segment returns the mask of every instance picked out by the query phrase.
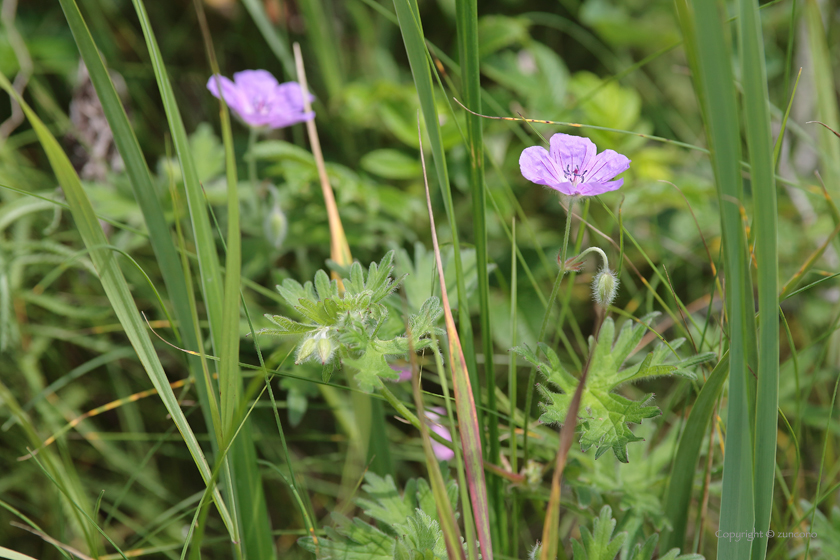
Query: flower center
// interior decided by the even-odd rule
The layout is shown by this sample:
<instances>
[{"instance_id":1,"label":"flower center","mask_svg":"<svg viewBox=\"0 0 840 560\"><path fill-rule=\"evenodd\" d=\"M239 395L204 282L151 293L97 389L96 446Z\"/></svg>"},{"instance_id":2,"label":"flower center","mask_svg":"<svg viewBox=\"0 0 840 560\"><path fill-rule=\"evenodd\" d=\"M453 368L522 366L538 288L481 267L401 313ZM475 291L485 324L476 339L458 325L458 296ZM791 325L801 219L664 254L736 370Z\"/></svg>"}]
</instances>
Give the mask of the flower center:
<instances>
[{"instance_id":1,"label":"flower center","mask_svg":"<svg viewBox=\"0 0 840 560\"><path fill-rule=\"evenodd\" d=\"M254 111L259 114L264 115L269 113L271 108L271 102L262 96L258 96L252 99L252 103L254 107Z\"/></svg>"},{"instance_id":2,"label":"flower center","mask_svg":"<svg viewBox=\"0 0 840 560\"><path fill-rule=\"evenodd\" d=\"M586 178L587 170L580 171L580 169L577 165L573 168L569 165L567 165L564 171L566 178L574 185L585 182Z\"/></svg>"}]
</instances>

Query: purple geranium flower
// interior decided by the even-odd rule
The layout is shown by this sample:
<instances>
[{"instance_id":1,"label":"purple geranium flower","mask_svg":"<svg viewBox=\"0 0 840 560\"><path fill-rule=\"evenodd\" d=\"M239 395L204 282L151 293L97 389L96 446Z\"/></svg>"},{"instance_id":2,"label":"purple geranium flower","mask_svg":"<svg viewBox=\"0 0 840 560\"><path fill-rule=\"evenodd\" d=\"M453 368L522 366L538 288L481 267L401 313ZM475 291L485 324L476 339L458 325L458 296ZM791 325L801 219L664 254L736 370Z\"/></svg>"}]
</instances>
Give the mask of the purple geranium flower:
<instances>
[{"instance_id":1,"label":"purple geranium flower","mask_svg":"<svg viewBox=\"0 0 840 560\"><path fill-rule=\"evenodd\" d=\"M596 155L596 145L588 138L558 133L550 138L550 150L537 146L526 148L520 156L520 166L522 175L531 182L547 186L564 194L572 196L593 196L618 189L623 185L623 179L612 180L616 175L625 171L629 168L630 161L627 157L612 150L606 150Z\"/></svg>"},{"instance_id":2,"label":"purple geranium flower","mask_svg":"<svg viewBox=\"0 0 840 560\"><path fill-rule=\"evenodd\" d=\"M449 441L453 441L449 430L437 422L445 412L442 408L436 407L431 410L425 411L425 415L431 422L431 429L440 436ZM455 456L454 451L448 447L436 441L432 440L431 444L434 453L438 460L443 461L451 461Z\"/></svg>"},{"instance_id":3,"label":"purple geranium flower","mask_svg":"<svg viewBox=\"0 0 840 560\"><path fill-rule=\"evenodd\" d=\"M215 75L211 76L206 86L215 97L220 98L220 89L226 103L249 126L258 127L281 128L313 119L315 115L314 112L305 112L301 86L296 81L279 84L272 74L264 70L246 70L234 74L234 82L223 76ZM315 97L310 96L310 103Z\"/></svg>"}]
</instances>

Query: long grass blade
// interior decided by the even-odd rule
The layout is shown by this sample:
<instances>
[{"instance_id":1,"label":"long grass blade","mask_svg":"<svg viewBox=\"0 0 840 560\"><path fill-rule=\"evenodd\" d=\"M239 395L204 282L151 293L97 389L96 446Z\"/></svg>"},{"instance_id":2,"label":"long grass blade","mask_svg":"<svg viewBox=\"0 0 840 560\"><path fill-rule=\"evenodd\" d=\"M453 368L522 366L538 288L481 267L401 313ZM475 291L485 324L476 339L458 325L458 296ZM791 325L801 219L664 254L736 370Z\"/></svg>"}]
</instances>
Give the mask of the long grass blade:
<instances>
[{"instance_id":1,"label":"long grass blade","mask_svg":"<svg viewBox=\"0 0 840 560\"><path fill-rule=\"evenodd\" d=\"M224 296L222 313L221 340L216 341L220 354L219 375L222 432L223 438L221 443L226 446L232 441L233 452L230 461L234 484L242 534L242 542L246 557L269 560L276 557L265 494L252 437L250 421L244 419L237 437L236 432L241 414L242 376L238 363L240 347L239 325L240 321L240 308L241 242L237 172L229 111L225 99L219 99L220 118L224 148L227 186L227 216L228 226L225 254ZM212 74L218 77L220 73L202 3L197 0L193 3L198 15Z\"/></svg>"},{"instance_id":2,"label":"long grass blade","mask_svg":"<svg viewBox=\"0 0 840 560\"><path fill-rule=\"evenodd\" d=\"M103 288L125 332L172 418L181 433L205 483L209 483L211 472L196 438L179 405L142 321L125 279L111 251L96 250L91 252L91 258L99 274ZM55 139L38 117L16 92L5 77L0 76L0 86L19 102L43 146L52 167L68 201L77 227L86 246L91 247L106 245L107 240L95 215L91 204L70 162ZM217 488L212 493L218 509L226 528L233 534L234 522Z\"/></svg>"},{"instance_id":3,"label":"long grass blade","mask_svg":"<svg viewBox=\"0 0 840 560\"><path fill-rule=\"evenodd\" d=\"M192 349L197 348L197 333L192 320L184 272L174 244L145 158L109 74L78 8L75 0L61 0L61 5L100 101L104 113L113 132L114 140L123 159L133 192L143 215L149 234L149 238L154 252L177 319L176 335L180 337L182 346ZM188 359L190 367L196 378L196 385L207 425L215 426L219 425L218 406L204 377L199 374L202 365L197 357L191 355Z\"/></svg>"},{"instance_id":4,"label":"long grass blade","mask_svg":"<svg viewBox=\"0 0 840 560\"><path fill-rule=\"evenodd\" d=\"M814 0L806 0L804 9L805 21L812 60L812 78L817 100L818 119L834 130L840 130L840 117L834 84L833 65L819 4ZM821 174L827 187L835 197L840 193L840 144L828 129L821 128L818 133L819 154L822 163Z\"/></svg>"},{"instance_id":5,"label":"long grass blade","mask_svg":"<svg viewBox=\"0 0 840 560\"><path fill-rule=\"evenodd\" d=\"M684 544L695 474L703 440L717 401L729 372L728 356L724 356L706 381L693 405L679 442L664 498L664 514L671 524L671 530L662 534L661 551L676 548L684 549Z\"/></svg>"},{"instance_id":6,"label":"long grass blade","mask_svg":"<svg viewBox=\"0 0 840 560\"><path fill-rule=\"evenodd\" d=\"M696 91L700 98L717 186L723 236L726 303L730 334L730 387L728 404L720 527L725 532L748 532L754 530L754 493L751 419L754 413L754 402L750 397L750 367L756 344L752 293L745 237L741 219L743 192L740 171L739 117L737 107L730 45L718 3L701 0L691 0L689 5L681 7L681 22L686 40L693 44L688 47ZM750 541L718 539L718 556L720 560L741 560L750 557Z\"/></svg>"},{"instance_id":7,"label":"long grass blade","mask_svg":"<svg viewBox=\"0 0 840 560\"><path fill-rule=\"evenodd\" d=\"M743 109L746 137L750 162L755 218L755 256L758 270L757 275L759 318L759 334L754 456L755 504L755 526L758 536L752 543L752 560L765 560L773 502L778 424L779 348L778 281L777 218L778 214L772 143L770 128L769 101L760 15L757 0L739 0L739 38Z\"/></svg>"},{"instance_id":8,"label":"long grass blade","mask_svg":"<svg viewBox=\"0 0 840 560\"><path fill-rule=\"evenodd\" d=\"M490 514L485 479L479 423L469 375L459 337L449 303L439 246L436 233L429 189L427 180L426 185L426 197L438 273L441 289L441 296L445 317L450 364L454 388L459 429L463 450L468 485L472 503L472 508L482 556L486 560L493 560L493 551L489 522Z\"/></svg>"},{"instance_id":9,"label":"long grass blade","mask_svg":"<svg viewBox=\"0 0 840 560\"><path fill-rule=\"evenodd\" d=\"M482 118L468 113L466 121L466 136L469 158L469 179L472 207L473 232L476 255L476 268L478 272L478 290L481 336L484 359L484 384L488 413L487 420L488 461L496 464L500 462L499 424L496 412L496 389L492 329L490 315L486 217L486 193L484 173L484 159ZM456 22L464 102L481 112L481 90L480 81L477 0L456 0ZM494 512L497 522L492 525L493 534L498 546L503 550L507 549L507 518L501 481L492 475L488 481L492 512Z\"/></svg>"},{"instance_id":10,"label":"long grass blade","mask_svg":"<svg viewBox=\"0 0 840 560\"><path fill-rule=\"evenodd\" d=\"M454 252L454 261L456 277L456 292L458 296L458 327L463 338L466 363L474 393L473 399L481 403L475 357L473 337L466 297L465 279L461 258L459 237L441 132L440 128L428 55L416 0L393 0L420 104L422 114L432 151L432 157L450 227ZM483 425L482 408L479 408L479 424Z\"/></svg>"}]
</instances>

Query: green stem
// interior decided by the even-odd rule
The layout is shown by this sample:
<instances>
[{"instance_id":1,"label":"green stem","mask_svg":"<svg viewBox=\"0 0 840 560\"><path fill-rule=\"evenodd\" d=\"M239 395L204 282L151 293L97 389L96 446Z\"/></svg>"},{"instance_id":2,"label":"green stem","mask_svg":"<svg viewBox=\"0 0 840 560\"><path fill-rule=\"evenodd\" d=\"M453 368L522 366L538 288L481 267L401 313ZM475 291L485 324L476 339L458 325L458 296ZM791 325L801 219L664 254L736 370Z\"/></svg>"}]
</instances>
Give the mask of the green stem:
<instances>
[{"instance_id":1,"label":"green stem","mask_svg":"<svg viewBox=\"0 0 840 560\"><path fill-rule=\"evenodd\" d=\"M258 133L258 129L251 126L250 131L248 145L248 156L247 161L249 182L252 189L256 188L257 182L256 159L253 153L253 149L257 139Z\"/></svg>"},{"instance_id":2,"label":"green stem","mask_svg":"<svg viewBox=\"0 0 840 560\"><path fill-rule=\"evenodd\" d=\"M577 197L571 197L568 205L565 233L559 261L560 269L554 283L546 308L537 342L542 342L545 337L552 308L556 300L562 280L566 272L565 264L573 214L573 210ZM526 389L526 400L524 414L523 457L523 464L527 465L529 457L528 439L530 416L536 379L536 368L532 367ZM536 353L540 352L538 346Z\"/></svg>"}]
</instances>

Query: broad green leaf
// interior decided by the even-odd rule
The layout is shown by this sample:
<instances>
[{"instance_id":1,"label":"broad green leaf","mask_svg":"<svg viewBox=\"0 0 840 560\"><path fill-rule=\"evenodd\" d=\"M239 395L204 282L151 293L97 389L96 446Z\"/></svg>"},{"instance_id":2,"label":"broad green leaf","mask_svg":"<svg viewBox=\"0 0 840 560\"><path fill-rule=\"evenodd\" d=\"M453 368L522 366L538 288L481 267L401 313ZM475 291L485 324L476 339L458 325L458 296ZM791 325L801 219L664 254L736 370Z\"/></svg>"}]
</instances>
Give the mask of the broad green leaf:
<instances>
[{"instance_id":1,"label":"broad green leaf","mask_svg":"<svg viewBox=\"0 0 840 560\"><path fill-rule=\"evenodd\" d=\"M418 161L400 151L392 149L378 149L364 155L361 159L359 163L362 168L372 174L388 179L400 180L403 179L412 179L422 176L422 171Z\"/></svg>"},{"instance_id":2,"label":"broad green leaf","mask_svg":"<svg viewBox=\"0 0 840 560\"><path fill-rule=\"evenodd\" d=\"M367 516L377 520L377 528L356 518L352 521L339 514L332 514L336 524L335 529L327 528L327 536L318 538L317 546L311 536L298 541L306 549L317 554L320 559L381 560L400 558L439 560L448 560L442 532L437 517L437 513L428 483L421 478L418 482L410 478L401 494L390 475L383 478L369 472L365 476L366 484L361 488L367 496L354 500ZM457 486L452 480L447 483L447 494L453 505L457 507Z\"/></svg>"},{"instance_id":3,"label":"broad green leaf","mask_svg":"<svg viewBox=\"0 0 840 560\"><path fill-rule=\"evenodd\" d=\"M581 449L585 451L593 446L597 446L596 459L611 448L620 461L629 462L626 444L643 440L631 432L627 423L641 423L643 419L657 416L661 413L656 406L647 406L653 395L646 395L639 401L633 401L613 392L622 384L650 377L676 375L691 378L695 375L685 368L716 358L712 352L686 358L675 357L674 352L681 344L682 340L659 346L640 363L621 369L625 361L641 340L655 314L648 314L637 323L626 321L615 340L615 326L611 317L604 320L597 342L592 336L589 341L591 356L587 381L582 393L580 409L581 437ZM540 347L546 357L545 361L540 360L535 352L526 346L513 349L538 368L550 384L562 392L557 392L546 386L538 386L545 399L540 405L543 411L540 420L545 423L565 423L568 410L578 382L562 365L554 351L543 343Z\"/></svg>"}]
</instances>

